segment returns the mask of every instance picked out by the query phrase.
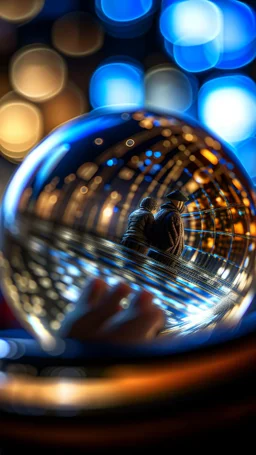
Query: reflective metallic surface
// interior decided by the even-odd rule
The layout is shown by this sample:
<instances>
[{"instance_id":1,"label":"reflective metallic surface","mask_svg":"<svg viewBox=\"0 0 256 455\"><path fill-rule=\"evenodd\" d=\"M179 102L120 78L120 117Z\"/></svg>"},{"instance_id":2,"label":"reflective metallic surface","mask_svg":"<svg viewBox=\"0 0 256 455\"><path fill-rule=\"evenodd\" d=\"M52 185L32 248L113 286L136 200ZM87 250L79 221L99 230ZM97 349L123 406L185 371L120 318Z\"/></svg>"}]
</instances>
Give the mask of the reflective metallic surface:
<instances>
[{"instance_id":1,"label":"reflective metallic surface","mask_svg":"<svg viewBox=\"0 0 256 455\"><path fill-rule=\"evenodd\" d=\"M56 130L31 153L17 171L7 189L2 203L1 262L3 287L10 303L21 322L37 337L44 348L51 349L59 338L63 336L71 318L79 311L81 293L91 276L103 276L111 286L120 278L128 281L132 289L146 288L155 294L155 304L162 307L166 312L165 341L170 343L170 335L183 335L207 326L210 330L221 320L238 322L249 308L254 297L255 277L255 241L256 231L254 197L251 182L231 151L205 131L188 120L142 111L109 113L100 112L78 118ZM184 191L190 199L183 217L185 229L185 248L181 258L174 260L171 268L161 264L161 253L154 251L150 257L138 254L121 246L119 242L125 230L128 216L136 208L143 197L152 196L161 204L168 189L174 185Z\"/></svg>"}]
</instances>

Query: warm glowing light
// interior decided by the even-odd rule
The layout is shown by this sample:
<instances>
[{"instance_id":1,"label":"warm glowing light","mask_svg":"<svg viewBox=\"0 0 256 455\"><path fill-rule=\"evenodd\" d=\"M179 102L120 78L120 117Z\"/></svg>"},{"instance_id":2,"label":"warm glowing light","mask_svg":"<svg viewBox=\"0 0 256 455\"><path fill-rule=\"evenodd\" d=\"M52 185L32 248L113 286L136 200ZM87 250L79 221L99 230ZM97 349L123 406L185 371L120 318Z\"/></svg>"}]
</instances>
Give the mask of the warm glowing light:
<instances>
[{"instance_id":1,"label":"warm glowing light","mask_svg":"<svg viewBox=\"0 0 256 455\"><path fill-rule=\"evenodd\" d=\"M80 178L88 181L89 180L90 180L97 171L98 170L98 166L94 163L90 162L86 162L88 163L84 163L77 171L77 174Z\"/></svg>"},{"instance_id":2,"label":"warm glowing light","mask_svg":"<svg viewBox=\"0 0 256 455\"><path fill-rule=\"evenodd\" d=\"M188 133L189 134L184 134L184 139L189 142L192 142L194 140L194 136L193 135Z\"/></svg>"},{"instance_id":3,"label":"warm glowing light","mask_svg":"<svg viewBox=\"0 0 256 455\"><path fill-rule=\"evenodd\" d=\"M22 22L31 20L34 17L41 11L44 5L44 0L0 0L0 17L6 20L13 22Z\"/></svg>"},{"instance_id":4,"label":"warm glowing light","mask_svg":"<svg viewBox=\"0 0 256 455\"><path fill-rule=\"evenodd\" d=\"M113 212L113 208L111 207L106 207L103 211L103 218L109 218L111 216Z\"/></svg>"},{"instance_id":5,"label":"warm glowing light","mask_svg":"<svg viewBox=\"0 0 256 455\"><path fill-rule=\"evenodd\" d=\"M243 186L242 188L242 185L239 180L235 179L233 179L232 183L233 183L235 187L239 190L242 190Z\"/></svg>"},{"instance_id":6,"label":"warm glowing light","mask_svg":"<svg viewBox=\"0 0 256 455\"><path fill-rule=\"evenodd\" d=\"M216 165L218 163L218 159L210 150L206 149L202 149L200 152L205 158L213 164Z\"/></svg>"},{"instance_id":7,"label":"warm glowing light","mask_svg":"<svg viewBox=\"0 0 256 455\"><path fill-rule=\"evenodd\" d=\"M52 38L54 46L63 53L70 56L77 57L88 55L98 51L102 47L104 38L104 33L102 28L98 22L89 14L81 12L72 12L62 17L55 22L52 32Z\"/></svg>"},{"instance_id":8,"label":"warm glowing light","mask_svg":"<svg viewBox=\"0 0 256 455\"><path fill-rule=\"evenodd\" d=\"M61 56L51 49L41 46L34 46L22 49L15 54L11 64L11 78L13 87L21 94L25 97L33 101L40 102L48 100L59 93L63 88L66 82L66 66L64 61Z\"/></svg>"},{"instance_id":9,"label":"warm glowing light","mask_svg":"<svg viewBox=\"0 0 256 455\"><path fill-rule=\"evenodd\" d=\"M244 198L243 201L244 205L248 207L250 206L250 200L248 198Z\"/></svg>"},{"instance_id":10,"label":"warm glowing light","mask_svg":"<svg viewBox=\"0 0 256 455\"><path fill-rule=\"evenodd\" d=\"M11 101L1 104L0 109L0 143L3 153L6 153L10 158L19 159L23 158L26 152L34 146L42 136L43 120L39 109L31 103L25 101L15 100L17 101L11 100Z\"/></svg>"},{"instance_id":11,"label":"warm glowing light","mask_svg":"<svg viewBox=\"0 0 256 455\"><path fill-rule=\"evenodd\" d=\"M204 168L199 168L194 172L193 177L196 182L200 184L204 184L209 183L210 179L210 177L208 169Z\"/></svg>"},{"instance_id":12,"label":"warm glowing light","mask_svg":"<svg viewBox=\"0 0 256 455\"><path fill-rule=\"evenodd\" d=\"M135 143L136 142L132 139L128 139L126 142L126 144L128 147L132 147Z\"/></svg>"},{"instance_id":13,"label":"warm glowing light","mask_svg":"<svg viewBox=\"0 0 256 455\"><path fill-rule=\"evenodd\" d=\"M98 145L102 145L103 143L103 139L101 138L96 138L94 141L95 144Z\"/></svg>"},{"instance_id":14,"label":"warm glowing light","mask_svg":"<svg viewBox=\"0 0 256 455\"><path fill-rule=\"evenodd\" d=\"M42 104L42 112L44 116L45 132L48 133L58 126L66 122L71 119L80 115L88 110L88 105L85 100L82 92L75 84L69 83L58 95Z\"/></svg>"}]
</instances>

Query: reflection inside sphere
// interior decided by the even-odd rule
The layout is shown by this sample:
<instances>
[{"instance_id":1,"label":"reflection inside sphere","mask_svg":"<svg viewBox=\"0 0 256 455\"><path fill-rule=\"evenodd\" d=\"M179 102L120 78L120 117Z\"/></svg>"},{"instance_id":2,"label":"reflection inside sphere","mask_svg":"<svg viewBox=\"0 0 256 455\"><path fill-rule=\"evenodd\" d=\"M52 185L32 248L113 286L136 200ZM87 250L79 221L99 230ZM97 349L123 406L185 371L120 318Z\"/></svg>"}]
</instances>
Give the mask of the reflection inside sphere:
<instances>
[{"instance_id":1,"label":"reflection inside sphere","mask_svg":"<svg viewBox=\"0 0 256 455\"><path fill-rule=\"evenodd\" d=\"M253 297L255 254L255 211L250 181L233 154L218 141L198 126L179 118L144 111L100 112L78 118L56 130L35 148L16 172L4 196L2 207L1 265L5 292L12 307L22 323L48 348L55 340L64 335L69 324L81 311L81 296L91 277L102 277L111 287L120 279L130 284L132 293L144 289L153 293L155 305L163 309L166 317L165 325L160 335L166 335L166 341L172 335L180 336L206 327L210 330L220 321L239 321L250 306ZM158 209L165 204L167 193L180 192L186 196L185 208L180 214L184 230L184 244L177 256L154 246L154 240L143 252L126 246L121 242L127 229L129 215L138 209L143 199L151 198L156 201ZM122 306L129 315L129 299Z\"/></svg>"}]
</instances>

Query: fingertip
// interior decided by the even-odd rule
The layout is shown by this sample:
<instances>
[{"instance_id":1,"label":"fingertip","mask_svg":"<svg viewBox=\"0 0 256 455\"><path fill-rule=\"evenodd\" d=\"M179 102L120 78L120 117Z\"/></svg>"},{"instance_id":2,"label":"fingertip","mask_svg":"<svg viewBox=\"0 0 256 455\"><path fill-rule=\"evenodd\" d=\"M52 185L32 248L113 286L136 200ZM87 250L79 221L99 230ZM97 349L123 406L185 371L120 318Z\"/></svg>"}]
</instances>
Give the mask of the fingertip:
<instances>
[{"instance_id":1,"label":"fingertip","mask_svg":"<svg viewBox=\"0 0 256 455\"><path fill-rule=\"evenodd\" d=\"M154 296L149 292L145 290L142 290L142 291L137 297L135 304L138 309L143 312L146 312L151 310L153 305L153 300Z\"/></svg>"}]
</instances>

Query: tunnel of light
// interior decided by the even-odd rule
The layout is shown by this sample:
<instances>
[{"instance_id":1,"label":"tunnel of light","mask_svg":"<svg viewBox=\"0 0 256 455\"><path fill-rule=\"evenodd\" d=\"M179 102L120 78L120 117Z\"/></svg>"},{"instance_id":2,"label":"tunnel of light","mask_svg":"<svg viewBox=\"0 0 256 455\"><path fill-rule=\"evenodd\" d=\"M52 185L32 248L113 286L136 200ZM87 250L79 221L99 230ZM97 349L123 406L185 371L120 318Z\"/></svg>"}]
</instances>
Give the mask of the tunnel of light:
<instances>
[{"instance_id":1,"label":"tunnel of light","mask_svg":"<svg viewBox=\"0 0 256 455\"><path fill-rule=\"evenodd\" d=\"M128 105L130 104L139 107L143 105L144 101L143 73L139 66L126 62L118 61L101 65L93 74L91 78L89 91L90 95L90 103L95 108L107 106L117 106Z\"/></svg>"},{"instance_id":2,"label":"tunnel of light","mask_svg":"<svg viewBox=\"0 0 256 455\"><path fill-rule=\"evenodd\" d=\"M256 119L255 115L256 107L256 83L249 77L237 74L237 75L219 77L208 81L200 88L198 99L198 111L200 121L221 137L227 141L235 143L246 139L254 135L256 131Z\"/></svg>"},{"instance_id":3,"label":"tunnel of light","mask_svg":"<svg viewBox=\"0 0 256 455\"><path fill-rule=\"evenodd\" d=\"M155 303L165 310L167 316L165 334L184 334L204 326L214 327L222 318L238 321L248 309L253 297L256 232L254 194L248 177L233 154L211 135L190 121L144 111L128 111L104 113L99 112L79 118L55 130L30 154L15 174L4 196L2 208L2 258L3 286L12 307L21 321L41 342L46 349L50 349L69 323L70 314L74 316L79 309L78 299L89 277L102 275L111 286L121 277L128 281L134 291L142 286L155 294ZM183 217L185 226L185 247L182 257L174 263L175 271L162 267L159 261L138 255L135 259L130 257L119 242L126 228L127 218L143 197L152 196L162 203L167 190L174 184L191 198Z\"/></svg>"}]
</instances>

